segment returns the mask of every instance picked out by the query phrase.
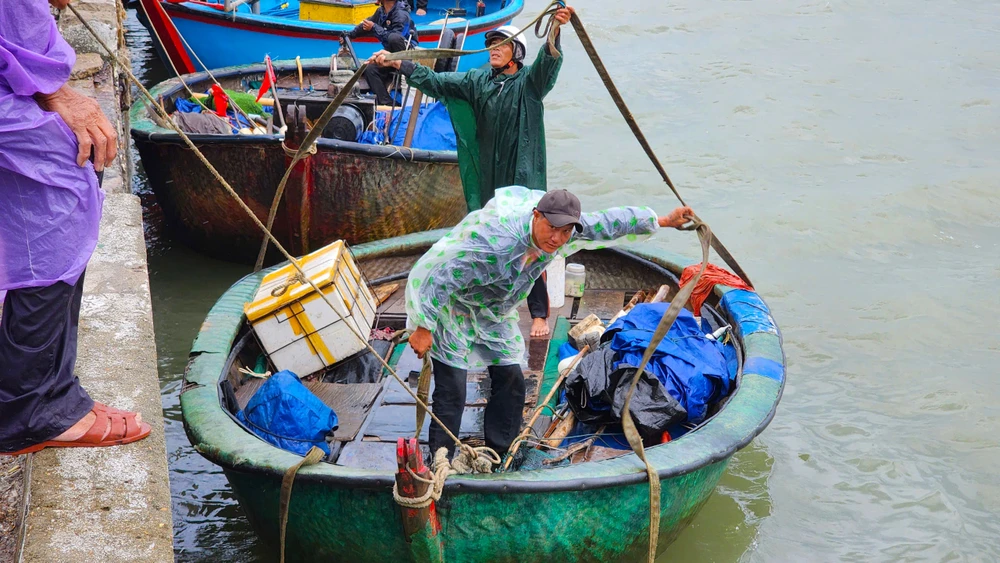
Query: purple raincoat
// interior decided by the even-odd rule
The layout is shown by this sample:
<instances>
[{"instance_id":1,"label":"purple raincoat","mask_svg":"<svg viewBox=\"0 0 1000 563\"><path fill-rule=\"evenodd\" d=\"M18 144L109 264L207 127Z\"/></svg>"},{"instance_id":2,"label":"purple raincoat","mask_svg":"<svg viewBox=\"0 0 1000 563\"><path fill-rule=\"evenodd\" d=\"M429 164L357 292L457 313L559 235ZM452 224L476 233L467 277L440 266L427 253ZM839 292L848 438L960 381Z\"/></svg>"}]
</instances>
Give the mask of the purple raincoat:
<instances>
[{"instance_id":1,"label":"purple raincoat","mask_svg":"<svg viewBox=\"0 0 1000 563\"><path fill-rule=\"evenodd\" d=\"M0 290L48 286L60 281L74 285L84 270L97 242L103 195L91 163L82 168L75 163L79 143L59 115L41 109L31 96L37 93L53 93L67 81L76 58L73 50L60 35L45 0L0 0Z\"/></svg>"}]
</instances>

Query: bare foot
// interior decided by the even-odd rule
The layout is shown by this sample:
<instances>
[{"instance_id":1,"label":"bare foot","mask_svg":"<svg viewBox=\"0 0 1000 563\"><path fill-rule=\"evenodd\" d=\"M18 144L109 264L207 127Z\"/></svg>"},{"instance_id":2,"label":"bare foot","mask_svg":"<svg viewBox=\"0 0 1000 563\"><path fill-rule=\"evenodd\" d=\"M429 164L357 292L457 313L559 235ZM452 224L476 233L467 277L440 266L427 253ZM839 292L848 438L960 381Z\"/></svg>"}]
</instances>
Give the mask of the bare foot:
<instances>
[{"instance_id":1,"label":"bare foot","mask_svg":"<svg viewBox=\"0 0 1000 563\"><path fill-rule=\"evenodd\" d=\"M426 10L421 9L417 9L416 14L417 16L421 16L426 15Z\"/></svg>"},{"instance_id":2,"label":"bare foot","mask_svg":"<svg viewBox=\"0 0 1000 563\"><path fill-rule=\"evenodd\" d=\"M93 410L92 410L80 420L71 427L58 436L52 439L52 441L60 441L71 442L79 439L96 423L97 416ZM136 423L141 425L142 421L141 414L136 413ZM105 436L110 430L110 419L106 422Z\"/></svg>"},{"instance_id":3,"label":"bare foot","mask_svg":"<svg viewBox=\"0 0 1000 563\"><path fill-rule=\"evenodd\" d=\"M542 337L547 335L550 333L546 318L533 318L532 324L530 332L530 336L534 338L537 337Z\"/></svg>"}]
</instances>

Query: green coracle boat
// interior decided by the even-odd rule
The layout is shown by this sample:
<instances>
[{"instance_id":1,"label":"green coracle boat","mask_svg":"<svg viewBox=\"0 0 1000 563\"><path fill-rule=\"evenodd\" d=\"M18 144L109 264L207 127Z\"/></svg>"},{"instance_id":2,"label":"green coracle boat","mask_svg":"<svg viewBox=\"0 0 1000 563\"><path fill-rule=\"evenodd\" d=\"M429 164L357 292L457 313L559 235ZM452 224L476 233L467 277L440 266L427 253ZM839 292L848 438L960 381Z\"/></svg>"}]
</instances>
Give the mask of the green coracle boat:
<instances>
[{"instance_id":1,"label":"green coracle boat","mask_svg":"<svg viewBox=\"0 0 1000 563\"><path fill-rule=\"evenodd\" d=\"M413 407L396 401L403 393L391 377L367 383L309 383L310 388L337 411L341 423L334 436L333 460L300 469L291 496L285 545L287 560L372 562L377 561L644 561L649 544L649 491L643 464L628 450L610 458L551 468L448 478L435 509L439 531L429 522L407 537L400 507L393 501L395 438L414 435ZM250 523L265 542L276 547L279 541L279 493L284 473L303 458L265 443L236 422L233 411L246 403L260 380L243 375L238 368L252 364L260 353L242 312L266 271L239 280L213 307L194 343L181 396L184 423L191 442L202 455L222 467ZM765 304L755 293L717 286L701 313L713 327L731 324L742 363L734 392L710 407L710 418L677 439L645 450L663 482L658 551L666 549L709 498L735 452L749 444L771 421L784 386L784 359L780 333ZM558 314L551 341L531 339L527 376L530 402L544 396L556 379L556 351L574 320L591 312L608 319L634 290L668 284L676 290L681 260L662 251L637 249L582 252L572 258L586 266L588 294L576 302L569 298ZM354 246L353 253L373 286L404 278L412 265L445 231L432 231ZM404 321L399 291L381 305L379 326L397 327ZM386 352L401 375L419 365L404 344ZM460 438L477 436L477 416L464 419ZM471 389L467 414L477 408L477 390Z\"/></svg>"}]
</instances>

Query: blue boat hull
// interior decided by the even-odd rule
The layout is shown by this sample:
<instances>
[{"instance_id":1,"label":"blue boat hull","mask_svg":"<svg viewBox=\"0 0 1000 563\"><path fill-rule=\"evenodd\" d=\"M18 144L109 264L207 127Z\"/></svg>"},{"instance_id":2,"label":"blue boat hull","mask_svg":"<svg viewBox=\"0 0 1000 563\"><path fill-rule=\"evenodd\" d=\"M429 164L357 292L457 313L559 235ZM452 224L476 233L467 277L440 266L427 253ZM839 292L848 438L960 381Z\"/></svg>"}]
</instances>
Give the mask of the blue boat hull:
<instances>
[{"instance_id":1,"label":"blue boat hull","mask_svg":"<svg viewBox=\"0 0 1000 563\"><path fill-rule=\"evenodd\" d=\"M329 57L339 49L339 38L350 26L307 21L250 13L225 13L204 2L166 2L162 0L139 0L146 17L144 21L172 68L181 74L236 65L260 63L267 54L273 59L316 58ZM523 9L523 0L514 0L500 10L482 17L450 22L447 26L457 34L469 31L464 44L467 49L483 48L486 32L506 24ZM416 25L422 47L436 47L441 31L441 24ZM373 36L353 40L356 55L363 61L382 47ZM488 63L488 54L483 53L462 57L457 70L468 70Z\"/></svg>"}]
</instances>

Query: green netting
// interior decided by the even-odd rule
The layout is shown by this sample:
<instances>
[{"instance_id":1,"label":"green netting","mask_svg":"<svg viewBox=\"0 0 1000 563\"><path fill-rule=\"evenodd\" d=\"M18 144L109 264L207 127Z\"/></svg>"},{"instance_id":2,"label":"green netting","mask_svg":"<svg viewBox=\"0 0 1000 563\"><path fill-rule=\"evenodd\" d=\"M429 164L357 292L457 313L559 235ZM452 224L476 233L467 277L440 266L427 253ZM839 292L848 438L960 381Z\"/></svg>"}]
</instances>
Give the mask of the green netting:
<instances>
[{"instance_id":1,"label":"green netting","mask_svg":"<svg viewBox=\"0 0 1000 563\"><path fill-rule=\"evenodd\" d=\"M261 115L263 112L263 107L255 101L256 95L226 89L225 91L230 100L231 104L236 104L244 113ZM204 106L211 109L215 108L213 96L201 100L192 98L190 101Z\"/></svg>"}]
</instances>

